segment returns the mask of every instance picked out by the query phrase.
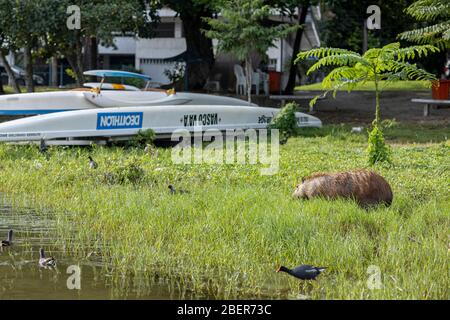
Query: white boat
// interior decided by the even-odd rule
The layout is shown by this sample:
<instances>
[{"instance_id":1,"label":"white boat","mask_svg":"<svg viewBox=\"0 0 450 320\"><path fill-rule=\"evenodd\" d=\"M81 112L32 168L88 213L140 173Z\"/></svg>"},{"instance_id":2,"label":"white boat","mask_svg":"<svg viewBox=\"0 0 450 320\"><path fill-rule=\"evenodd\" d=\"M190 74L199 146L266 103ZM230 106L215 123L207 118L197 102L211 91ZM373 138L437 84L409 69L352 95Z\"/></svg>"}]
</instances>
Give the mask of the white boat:
<instances>
[{"instance_id":1,"label":"white boat","mask_svg":"<svg viewBox=\"0 0 450 320\"><path fill-rule=\"evenodd\" d=\"M0 142L39 141L43 140L52 144L68 145L73 144L88 144L94 141L106 141L127 139L142 130L153 129L158 138L167 138L178 129L185 129L191 132L198 130L217 129L223 131L227 129L261 129L266 128L273 118L279 111L279 109L248 106L218 105L164 105L149 107L144 106L121 108L113 108L82 110L48 114L19 119L0 124ZM321 127L321 122L318 118L302 113L296 113L298 127Z\"/></svg>"},{"instance_id":2,"label":"white boat","mask_svg":"<svg viewBox=\"0 0 450 320\"><path fill-rule=\"evenodd\" d=\"M214 95L179 92L172 90L163 90L151 89L147 87L142 91L138 91L136 87L118 84L112 84L104 83L104 77L131 77L145 80L149 82L151 78L147 76L139 74L121 71L102 70L86 71L84 75L95 75L103 78L102 83L88 83L89 88L76 89L71 91L62 91L16 94L0 96L0 115L7 116L24 116L44 114L67 111L118 107L141 106L182 105L249 105L246 101L230 97L226 97Z\"/></svg>"}]
</instances>

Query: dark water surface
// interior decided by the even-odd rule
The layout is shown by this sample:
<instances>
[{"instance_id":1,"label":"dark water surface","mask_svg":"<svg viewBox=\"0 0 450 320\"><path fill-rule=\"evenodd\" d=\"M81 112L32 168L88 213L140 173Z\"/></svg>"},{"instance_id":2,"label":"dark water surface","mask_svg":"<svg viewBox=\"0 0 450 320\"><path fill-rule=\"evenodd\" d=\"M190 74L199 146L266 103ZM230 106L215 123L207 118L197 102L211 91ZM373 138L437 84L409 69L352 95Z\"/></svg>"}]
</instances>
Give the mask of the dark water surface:
<instances>
[{"instance_id":1,"label":"dark water surface","mask_svg":"<svg viewBox=\"0 0 450 320\"><path fill-rule=\"evenodd\" d=\"M39 213L32 209L19 209L11 207L6 196L0 194L0 239L5 240L9 229L14 229L13 245L10 247L0 248L0 299L177 299L184 298L173 284L159 280L150 280L142 276L121 276L116 274L102 261L102 257L94 253L85 258L75 258L67 254L68 250L60 239L56 239L56 225L50 214ZM38 265L40 247L45 249L48 256L53 256L57 261L57 269L44 269ZM68 279L73 280L73 272L67 273L68 266L78 266L81 273L79 278L81 289L73 289L74 280L68 282L73 285L71 290L67 285Z\"/></svg>"}]
</instances>

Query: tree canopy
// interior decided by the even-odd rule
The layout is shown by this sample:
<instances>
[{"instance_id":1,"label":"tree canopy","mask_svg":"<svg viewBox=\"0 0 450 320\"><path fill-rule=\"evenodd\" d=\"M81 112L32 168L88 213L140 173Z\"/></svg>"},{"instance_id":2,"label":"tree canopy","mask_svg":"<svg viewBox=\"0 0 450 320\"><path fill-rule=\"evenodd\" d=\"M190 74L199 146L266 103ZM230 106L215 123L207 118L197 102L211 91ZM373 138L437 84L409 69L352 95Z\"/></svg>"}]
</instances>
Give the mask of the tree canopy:
<instances>
[{"instance_id":1,"label":"tree canopy","mask_svg":"<svg viewBox=\"0 0 450 320\"><path fill-rule=\"evenodd\" d=\"M240 60L245 61L246 67L247 91L249 103L251 100L251 77L253 72L251 60L252 53L257 53L264 56L269 48L274 46L274 41L296 30L298 26L296 25L280 24L267 27L264 23L271 14L271 7L267 5L261 0L230 0L222 3L222 9L220 12L221 19L207 19L211 29L206 31L206 35L212 39L218 39L218 50L224 52L230 53Z\"/></svg>"},{"instance_id":2,"label":"tree canopy","mask_svg":"<svg viewBox=\"0 0 450 320\"><path fill-rule=\"evenodd\" d=\"M428 43L436 45L436 46L450 48L450 1L446 0L419 0L410 5L406 10L406 12L415 19L419 21L428 24L417 29L404 32L399 35L400 40L401 39L423 44L424 43Z\"/></svg>"},{"instance_id":3,"label":"tree canopy","mask_svg":"<svg viewBox=\"0 0 450 320\"><path fill-rule=\"evenodd\" d=\"M324 97L332 90L334 97L340 88L345 87L350 91L355 88L358 83L363 83L369 81L374 81L375 85L375 117L372 130L369 134L369 143L368 150L370 163L389 160L389 150L385 145L382 131L380 125L380 93L383 88L380 85L381 81L390 82L401 80L436 80L434 75L420 68L414 63L407 62L411 60L425 56L440 50L436 47L431 45L419 45L402 48L398 42L389 44L381 48L372 48L368 50L362 55L356 52L345 49L337 48L318 48L303 52L298 55L297 61L303 60L309 58L316 58L317 62L308 70L308 74L318 70L324 67L331 67L333 68L323 80L322 85L325 90ZM310 102L311 108L319 97L318 95Z\"/></svg>"}]
</instances>

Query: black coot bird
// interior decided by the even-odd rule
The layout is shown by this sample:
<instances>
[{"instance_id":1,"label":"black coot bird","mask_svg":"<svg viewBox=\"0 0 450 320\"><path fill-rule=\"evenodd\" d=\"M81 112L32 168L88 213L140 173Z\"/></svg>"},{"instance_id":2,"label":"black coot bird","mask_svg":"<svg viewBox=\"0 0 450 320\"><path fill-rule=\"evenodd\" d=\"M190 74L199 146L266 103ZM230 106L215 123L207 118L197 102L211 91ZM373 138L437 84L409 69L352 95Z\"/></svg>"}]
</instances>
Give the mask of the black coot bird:
<instances>
[{"instance_id":1,"label":"black coot bird","mask_svg":"<svg viewBox=\"0 0 450 320\"><path fill-rule=\"evenodd\" d=\"M91 169L97 169L98 165L97 164L90 155L88 158L89 158L89 164Z\"/></svg>"},{"instance_id":2,"label":"black coot bird","mask_svg":"<svg viewBox=\"0 0 450 320\"><path fill-rule=\"evenodd\" d=\"M285 272L299 279L304 280L315 280L317 276L321 274L326 268L327 267L316 267L309 265L303 265L293 268L295 269L290 269L281 265L278 269L277 272Z\"/></svg>"},{"instance_id":3,"label":"black coot bird","mask_svg":"<svg viewBox=\"0 0 450 320\"><path fill-rule=\"evenodd\" d=\"M7 237L7 239L6 240L2 240L0 243L0 247L7 247L12 245L13 231L14 230L9 230Z\"/></svg>"},{"instance_id":4,"label":"black coot bird","mask_svg":"<svg viewBox=\"0 0 450 320\"><path fill-rule=\"evenodd\" d=\"M47 145L44 139L42 139L40 140L39 151L42 153L46 153L48 149Z\"/></svg>"},{"instance_id":5,"label":"black coot bird","mask_svg":"<svg viewBox=\"0 0 450 320\"><path fill-rule=\"evenodd\" d=\"M183 190L177 190L171 185L168 186L168 187L170 191L171 194L187 194L188 192L189 191Z\"/></svg>"},{"instance_id":6,"label":"black coot bird","mask_svg":"<svg viewBox=\"0 0 450 320\"><path fill-rule=\"evenodd\" d=\"M47 268L52 268L56 267L56 260L52 257L48 257L48 258L45 256L44 249L41 248L39 251L40 252L39 265L39 266Z\"/></svg>"}]
</instances>

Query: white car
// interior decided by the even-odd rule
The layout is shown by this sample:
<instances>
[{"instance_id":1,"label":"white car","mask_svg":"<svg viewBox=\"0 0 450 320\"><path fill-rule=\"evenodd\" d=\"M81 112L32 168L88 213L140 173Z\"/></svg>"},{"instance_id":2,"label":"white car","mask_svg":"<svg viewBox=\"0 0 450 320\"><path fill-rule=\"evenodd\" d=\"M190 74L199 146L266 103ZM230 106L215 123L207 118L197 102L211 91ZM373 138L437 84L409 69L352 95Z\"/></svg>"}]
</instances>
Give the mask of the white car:
<instances>
[{"instance_id":1,"label":"white car","mask_svg":"<svg viewBox=\"0 0 450 320\"><path fill-rule=\"evenodd\" d=\"M26 72L21 68L17 66L11 66L11 68L16 78L20 85L25 85L25 76ZM44 78L38 75L33 75L33 79L35 83L36 84L40 85L44 85ZM7 74L5 69L4 66L0 65L0 80L3 78L7 79Z\"/></svg>"}]
</instances>

